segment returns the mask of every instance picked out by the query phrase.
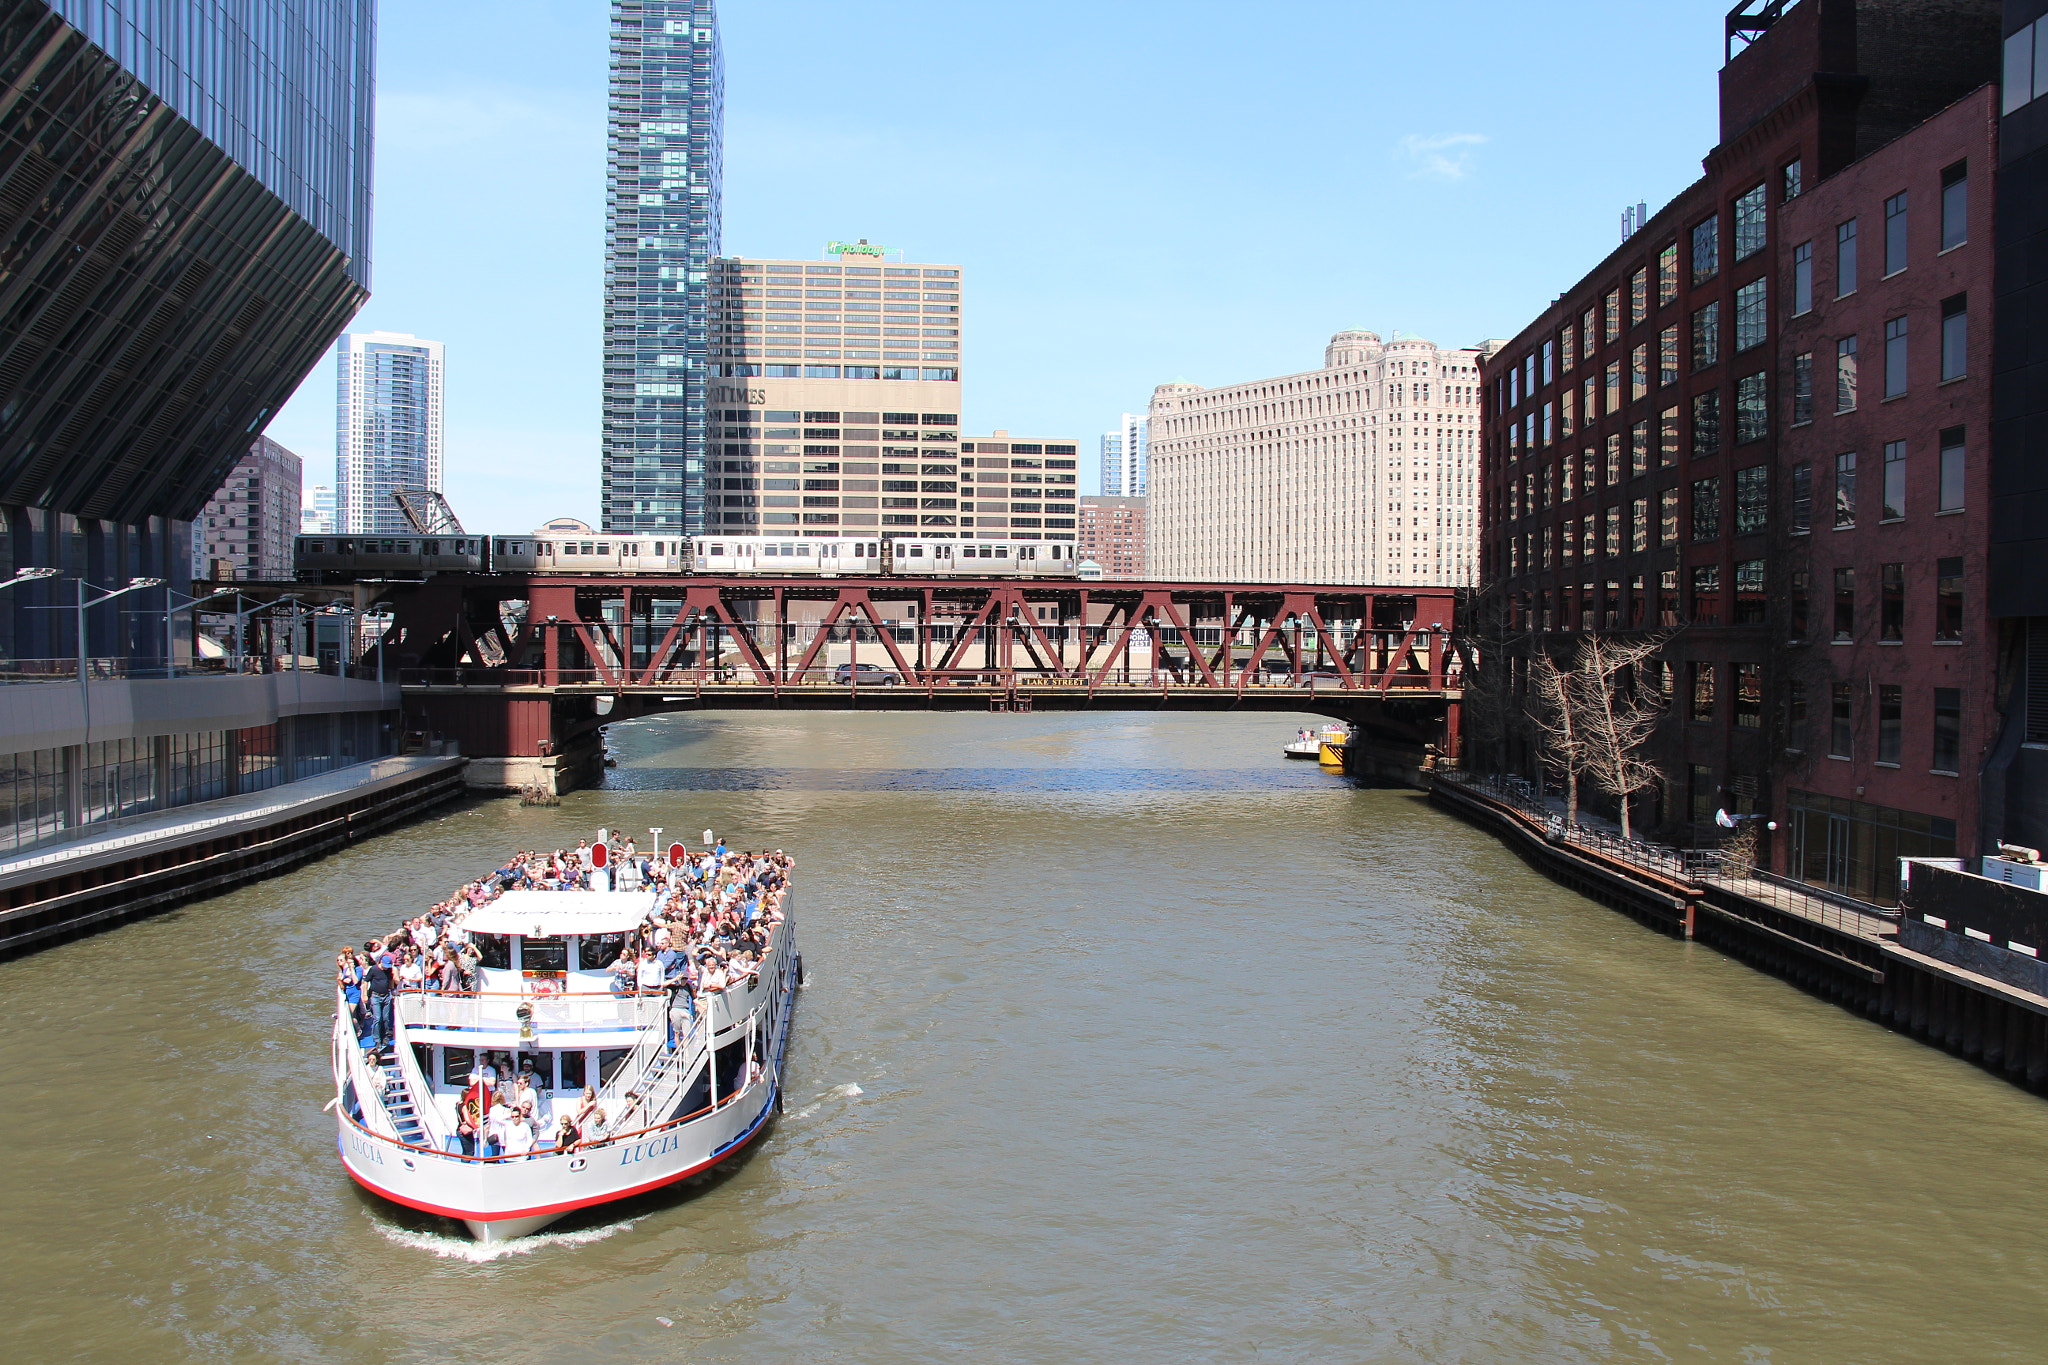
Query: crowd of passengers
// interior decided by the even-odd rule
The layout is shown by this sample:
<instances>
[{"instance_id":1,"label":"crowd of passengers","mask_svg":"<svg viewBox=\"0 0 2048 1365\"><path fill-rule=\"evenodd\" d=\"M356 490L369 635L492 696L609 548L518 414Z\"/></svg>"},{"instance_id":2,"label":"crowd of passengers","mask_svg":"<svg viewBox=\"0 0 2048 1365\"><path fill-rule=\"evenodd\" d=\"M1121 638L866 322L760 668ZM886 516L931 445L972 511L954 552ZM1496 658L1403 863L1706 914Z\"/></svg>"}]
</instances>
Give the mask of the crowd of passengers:
<instances>
[{"instance_id":1,"label":"crowd of passengers","mask_svg":"<svg viewBox=\"0 0 2048 1365\"><path fill-rule=\"evenodd\" d=\"M521 851L490 875L471 883L391 933L339 951L336 981L370 1064L382 1064L395 1043L393 997L402 992L475 993L483 988L483 969L510 967L504 936L471 935L465 927L470 914L509 890L589 890L607 880L619 891L654 889L663 893L644 923L630 932L586 936L586 966L592 949L609 959L610 990L617 995L666 994L687 1028L708 996L745 984L757 975L783 911L793 860L781 852L733 851L706 829L703 853L675 860L641 854L630 837L608 840L606 869L599 871L590 842L548 853ZM516 1073L509 1052L481 1053L458 1107L460 1143L464 1155L519 1155L542 1150L571 1150L647 1126L639 1095L627 1091L620 1114L608 1115L587 1085L579 1102L558 1116L528 1062ZM748 1084L758 1077L759 1059L750 1059Z\"/></svg>"}]
</instances>

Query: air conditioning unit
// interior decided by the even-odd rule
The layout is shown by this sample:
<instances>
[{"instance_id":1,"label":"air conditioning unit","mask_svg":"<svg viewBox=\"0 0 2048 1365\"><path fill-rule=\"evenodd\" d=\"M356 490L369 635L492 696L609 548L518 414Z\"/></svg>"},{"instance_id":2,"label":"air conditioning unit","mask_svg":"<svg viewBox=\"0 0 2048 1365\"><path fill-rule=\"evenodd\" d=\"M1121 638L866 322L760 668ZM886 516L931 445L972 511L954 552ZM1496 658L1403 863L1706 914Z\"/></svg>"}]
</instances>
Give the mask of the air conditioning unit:
<instances>
[{"instance_id":1,"label":"air conditioning unit","mask_svg":"<svg viewBox=\"0 0 2048 1365\"><path fill-rule=\"evenodd\" d=\"M2048 873L2048 865L2037 863L2020 863L2006 858L1986 856L1981 860L1981 874L1987 878L2038 892L2048 890L2048 886L2044 886L2044 873Z\"/></svg>"}]
</instances>

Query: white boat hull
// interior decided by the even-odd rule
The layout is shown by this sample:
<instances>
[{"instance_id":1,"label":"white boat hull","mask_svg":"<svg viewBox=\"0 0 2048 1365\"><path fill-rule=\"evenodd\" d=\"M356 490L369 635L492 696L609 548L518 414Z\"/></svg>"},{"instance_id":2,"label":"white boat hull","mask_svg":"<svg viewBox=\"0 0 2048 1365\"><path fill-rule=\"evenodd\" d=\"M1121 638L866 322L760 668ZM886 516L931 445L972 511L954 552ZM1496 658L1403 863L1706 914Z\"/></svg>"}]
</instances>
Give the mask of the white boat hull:
<instances>
[{"instance_id":1,"label":"white boat hull","mask_svg":"<svg viewBox=\"0 0 2048 1365\"><path fill-rule=\"evenodd\" d=\"M366 1190L405 1207L462 1221L480 1242L491 1243L528 1235L577 1210L630 1198L695 1176L744 1151L777 1114L801 964L788 937L770 956L775 995L762 1012L768 1036L761 1076L752 1084L698 1115L566 1153L538 1152L524 1158L476 1160L408 1143L373 1130L345 1103L337 1103L339 1157L347 1173ZM746 1012L712 1010L713 1045L725 1046L745 1036ZM337 1026L336 1094L346 1096L353 1043Z\"/></svg>"}]
</instances>

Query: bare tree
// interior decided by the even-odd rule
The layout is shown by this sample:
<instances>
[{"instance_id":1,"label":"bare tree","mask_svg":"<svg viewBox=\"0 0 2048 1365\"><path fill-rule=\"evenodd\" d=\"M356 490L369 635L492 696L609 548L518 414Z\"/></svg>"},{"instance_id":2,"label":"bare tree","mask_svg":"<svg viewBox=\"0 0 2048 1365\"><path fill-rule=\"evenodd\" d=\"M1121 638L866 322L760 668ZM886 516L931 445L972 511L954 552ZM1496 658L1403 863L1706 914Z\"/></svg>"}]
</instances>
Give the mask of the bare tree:
<instances>
[{"instance_id":1,"label":"bare tree","mask_svg":"<svg viewBox=\"0 0 2048 1365\"><path fill-rule=\"evenodd\" d=\"M1582 728L1583 706L1578 695L1581 689L1573 681L1578 668L1561 669L1546 649L1533 650L1529 663L1528 692L1529 717L1538 738L1545 766L1566 785L1566 824L1577 823L1579 774L1586 768L1587 752Z\"/></svg>"},{"instance_id":2,"label":"bare tree","mask_svg":"<svg viewBox=\"0 0 2048 1365\"><path fill-rule=\"evenodd\" d=\"M1662 633L1627 638L1591 633L1580 642L1570 670L1564 677L1564 688L1576 721L1572 728L1582 750L1584 771L1595 788L1617 799L1623 839L1631 838L1631 797L1657 783L1660 772L1642 753L1665 708L1661 691L1647 680L1645 665L1657 656L1669 637Z\"/></svg>"}]
</instances>

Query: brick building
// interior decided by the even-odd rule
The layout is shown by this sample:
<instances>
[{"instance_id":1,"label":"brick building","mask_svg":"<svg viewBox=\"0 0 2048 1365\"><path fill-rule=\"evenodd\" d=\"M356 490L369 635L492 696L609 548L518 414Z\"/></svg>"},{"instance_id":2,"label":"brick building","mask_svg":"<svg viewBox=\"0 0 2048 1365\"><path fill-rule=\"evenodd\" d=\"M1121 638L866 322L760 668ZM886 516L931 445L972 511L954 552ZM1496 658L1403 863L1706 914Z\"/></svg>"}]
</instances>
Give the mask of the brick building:
<instances>
[{"instance_id":1,"label":"brick building","mask_svg":"<svg viewBox=\"0 0 2048 1365\"><path fill-rule=\"evenodd\" d=\"M259 437L193 522L194 577L221 580L289 580L293 575L293 541L301 526L302 458L269 437Z\"/></svg>"},{"instance_id":2,"label":"brick building","mask_svg":"<svg viewBox=\"0 0 2048 1365\"><path fill-rule=\"evenodd\" d=\"M1077 555L1082 562L1092 561L1102 567L1104 578L1125 581L1143 579L1146 574L1145 538L1146 501L1144 497L1101 496L1081 498Z\"/></svg>"},{"instance_id":3,"label":"brick building","mask_svg":"<svg viewBox=\"0 0 2048 1365\"><path fill-rule=\"evenodd\" d=\"M1770 807L1785 817L1781 871L1870 900L1896 901L1899 856L1977 853L1977 772L1995 727L1994 658L1987 613L1993 175L1996 156L1997 89L1987 85L1811 189L1780 214L1784 322L1778 383L1786 405L1778 453L1782 525L1772 544L1785 588L1777 677L1786 719Z\"/></svg>"},{"instance_id":4,"label":"brick building","mask_svg":"<svg viewBox=\"0 0 2048 1365\"><path fill-rule=\"evenodd\" d=\"M1672 704L1649 749L1665 780L1636 810L1637 821L1672 841L1711 840L1715 810L1775 811L1794 698L1788 633L1793 574L1835 565L1806 538L1794 566L1791 465L1816 463L1813 446L1835 438L1827 426L1788 431L1793 247L1834 231L1811 224L1835 205L1882 236L1882 201L1904 188L1939 199L1939 185L1903 163L1941 141L1939 134L1891 146L1996 77L1999 19L1997 0L1808 0L1787 9L1769 0L1748 0L1729 15L1729 56L1720 74L1720 141L1703 160L1704 176L1665 205L1485 364L1484 576L1512 644L1509 674L1519 688L1529 650L1562 651L1576 632L1673 629L1658 677ZM1826 327L1863 326L1863 308L1909 307L1929 334L1940 332L1939 316L1905 300L1930 275L1955 273L1931 262L1898 290L1829 317ZM1843 537L1841 557L1896 563L1874 525L1867 543ZM1930 379L1896 413L1919 422L1943 402ZM1527 734L1508 735L1502 757L1512 766L1533 770L1537 760ZM1874 207L1851 208L1868 183L1893 183ZM1818 316L1798 319L1799 347L1818 347ZM1963 139L1970 114L1954 111L1946 133ZM1832 795L1833 772L1797 790ZM1935 432L1887 436L1931 448ZM1768 854L1783 866L1791 841L1782 834ZM1937 457L1924 448L1923 475Z\"/></svg>"}]
</instances>

